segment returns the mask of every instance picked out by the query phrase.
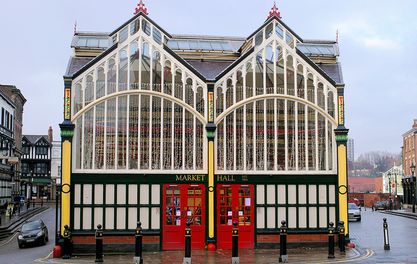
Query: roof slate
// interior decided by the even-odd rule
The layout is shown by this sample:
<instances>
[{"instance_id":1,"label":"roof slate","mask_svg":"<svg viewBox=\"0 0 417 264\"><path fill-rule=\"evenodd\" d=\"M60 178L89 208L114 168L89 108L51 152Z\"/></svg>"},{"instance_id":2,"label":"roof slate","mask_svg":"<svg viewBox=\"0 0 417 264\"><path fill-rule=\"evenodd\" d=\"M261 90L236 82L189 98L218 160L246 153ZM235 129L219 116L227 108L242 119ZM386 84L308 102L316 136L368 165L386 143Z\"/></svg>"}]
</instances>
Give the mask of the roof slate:
<instances>
[{"instance_id":1,"label":"roof slate","mask_svg":"<svg viewBox=\"0 0 417 264\"><path fill-rule=\"evenodd\" d=\"M186 60L187 62L199 72L208 80L213 80L225 69L231 64L234 62L232 61L211 61L191 60Z\"/></svg>"},{"instance_id":2,"label":"roof slate","mask_svg":"<svg viewBox=\"0 0 417 264\"><path fill-rule=\"evenodd\" d=\"M52 143L49 140L48 136L46 135L23 135L23 137L24 137L32 144L36 144L36 142L40 140L42 138L44 138L47 142Z\"/></svg>"},{"instance_id":3,"label":"roof slate","mask_svg":"<svg viewBox=\"0 0 417 264\"><path fill-rule=\"evenodd\" d=\"M343 77L340 63L335 63L337 64L317 64L319 68L320 68L332 79L338 84L342 84L343 82Z\"/></svg>"},{"instance_id":4,"label":"roof slate","mask_svg":"<svg viewBox=\"0 0 417 264\"><path fill-rule=\"evenodd\" d=\"M70 58L66 72L65 76L71 76L75 73L79 71L79 70L93 59L94 58L88 57L70 57Z\"/></svg>"}]
</instances>

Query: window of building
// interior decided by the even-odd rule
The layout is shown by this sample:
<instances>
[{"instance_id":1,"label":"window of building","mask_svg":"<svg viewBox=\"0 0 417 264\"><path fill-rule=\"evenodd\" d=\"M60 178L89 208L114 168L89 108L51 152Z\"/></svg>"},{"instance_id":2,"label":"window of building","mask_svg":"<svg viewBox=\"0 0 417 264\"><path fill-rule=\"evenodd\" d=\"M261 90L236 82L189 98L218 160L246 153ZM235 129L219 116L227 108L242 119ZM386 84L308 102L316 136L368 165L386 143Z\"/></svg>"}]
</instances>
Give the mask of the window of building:
<instances>
[{"instance_id":1,"label":"window of building","mask_svg":"<svg viewBox=\"0 0 417 264\"><path fill-rule=\"evenodd\" d=\"M35 154L38 155L47 155L48 153L48 147L42 146L37 146L35 150Z\"/></svg>"},{"instance_id":2,"label":"window of building","mask_svg":"<svg viewBox=\"0 0 417 264\"><path fill-rule=\"evenodd\" d=\"M29 164L27 163L22 163L21 165L21 169L22 173L29 173Z\"/></svg>"},{"instance_id":3,"label":"window of building","mask_svg":"<svg viewBox=\"0 0 417 264\"><path fill-rule=\"evenodd\" d=\"M44 163L35 163L34 170L35 173L38 174L44 174L48 172L48 164Z\"/></svg>"},{"instance_id":4,"label":"window of building","mask_svg":"<svg viewBox=\"0 0 417 264\"><path fill-rule=\"evenodd\" d=\"M28 146L23 146L22 149L22 151L24 155L28 155L30 152L30 147Z\"/></svg>"}]
</instances>

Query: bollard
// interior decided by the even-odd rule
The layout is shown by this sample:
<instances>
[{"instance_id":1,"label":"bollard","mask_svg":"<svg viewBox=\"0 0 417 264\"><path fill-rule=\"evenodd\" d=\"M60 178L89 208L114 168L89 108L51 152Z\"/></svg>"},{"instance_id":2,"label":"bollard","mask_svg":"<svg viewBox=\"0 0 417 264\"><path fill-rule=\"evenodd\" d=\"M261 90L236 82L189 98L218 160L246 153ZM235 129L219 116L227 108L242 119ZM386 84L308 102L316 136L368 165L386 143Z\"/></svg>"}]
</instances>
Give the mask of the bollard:
<instances>
[{"instance_id":1,"label":"bollard","mask_svg":"<svg viewBox=\"0 0 417 264\"><path fill-rule=\"evenodd\" d=\"M141 222L137 222L137 227L135 231L135 255L134 260L135 264L143 264L142 251L142 239L143 235L141 226Z\"/></svg>"},{"instance_id":2,"label":"bollard","mask_svg":"<svg viewBox=\"0 0 417 264\"><path fill-rule=\"evenodd\" d=\"M232 239L232 264L239 264L240 260L239 261L238 250L238 222L236 221L233 222Z\"/></svg>"},{"instance_id":3,"label":"bollard","mask_svg":"<svg viewBox=\"0 0 417 264\"><path fill-rule=\"evenodd\" d=\"M328 258L335 258L334 251L334 223L332 222L329 223L328 236Z\"/></svg>"},{"instance_id":4,"label":"bollard","mask_svg":"<svg viewBox=\"0 0 417 264\"><path fill-rule=\"evenodd\" d=\"M280 251L279 262L284 262L284 263L288 262L287 247L287 230L286 221L284 220L281 221L280 234Z\"/></svg>"},{"instance_id":5,"label":"bollard","mask_svg":"<svg viewBox=\"0 0 417 264\"><path fill-rule=\"evenodd\" d=\"M388 229L387 219L385 218L383 218L383 223L384 239L384 250L390 250L389 236Z\"/></svg>"},{"instance_id":6,"label":"bollard","mask_svg":"<svg viewBox=\"0 0 417 264\"><path fill-rule=\"evenodd\" d=\"M66 225L64 226L63 239L64 239L62 251L63 255L63 259L70 259L72 254L71 249L72 245L71 244L71 232L68 225Z\"/></svg>"},{"instance_id":7,"label":"bollard","mask_svg":"<svg viewBox=\"0 0 417 264\"><path fill-rule=\"evenodd\" d=\"M95 233L96 245L96 257L95 262L103 262L103 232L102 227L99 223L97 226L97 229Z\"/></svg>"},{"instance_id":8,"label":"bollard","mask_svg":"<svg viewBox=\"0 0 417 264\"><path fill-rule=\"evenodd\" d=\"M185 255L183 260L183 264L191 264L191 230L190 226L191 222L189 221L187 221L185 231Z\"/></svg>"},{"instance_id":9,"label":"bollard","mask_svg":"<svg viewBox=\"0 0 417 264\"><path fill-rule=\"evenodd\" d=\"M344 221L339 221L339 225L338 229L339 233L339 240L338 238L339 249L341 254L345 254L345 232Z\"/></svg>"}]
</instances>

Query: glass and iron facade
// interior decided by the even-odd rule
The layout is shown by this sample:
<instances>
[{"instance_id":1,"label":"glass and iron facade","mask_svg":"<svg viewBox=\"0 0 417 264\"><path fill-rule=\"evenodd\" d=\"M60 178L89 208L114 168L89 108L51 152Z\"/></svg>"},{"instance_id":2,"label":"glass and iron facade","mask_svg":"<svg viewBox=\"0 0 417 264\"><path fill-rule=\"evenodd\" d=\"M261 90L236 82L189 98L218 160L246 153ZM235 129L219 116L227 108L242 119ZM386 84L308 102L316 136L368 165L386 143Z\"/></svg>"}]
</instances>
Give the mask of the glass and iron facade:
<instances>
[{"instance_id":1,"label":"glass and iron facade","mask_svg":"<svg viewBox=\"0 0 417 264\"><path fill-rule=\"evenodd\" d=\"M303 235L314 234L325 234L328 223L341 219L340 186L340 158L336 130L343 127L343 85L341 77L333 78L315 63L313 58L318 57L339 71L337 44L333 42L305 42L275 16L268 19L262 27L246 39L171 36L141 11L140 13L106 37L75 35L73 43L76 56L71 58L70 66L82 61L81 55L92 38L107 40L109 45L89 47L88 51L97 53L95 58L77 69L70 70L65 77L65 120L61 127L63 136L63 185L69 184L68 200L62 202L68 216L61 215L73 229L76 244L86 240L77 240L77 236L92 235L98 223L114 236L123 236L135 229L137 221L141 221L145 236L153 237L149 243L163 249L176 248L168 239L177 228L192 218L196 232L201 232L203 244L213 243L227 249L227 243L223 244L221 234L234 221L238 221L243 231L248 233L247 247L261 246L270 234L278 234L281 220L286 220L291 232ZM70 160L68 170L65 172L65 159ZM208 62L198 61L198 57L206 57ZM71 152L65 152L65 141Z\"/></svg>"}]
</instances>

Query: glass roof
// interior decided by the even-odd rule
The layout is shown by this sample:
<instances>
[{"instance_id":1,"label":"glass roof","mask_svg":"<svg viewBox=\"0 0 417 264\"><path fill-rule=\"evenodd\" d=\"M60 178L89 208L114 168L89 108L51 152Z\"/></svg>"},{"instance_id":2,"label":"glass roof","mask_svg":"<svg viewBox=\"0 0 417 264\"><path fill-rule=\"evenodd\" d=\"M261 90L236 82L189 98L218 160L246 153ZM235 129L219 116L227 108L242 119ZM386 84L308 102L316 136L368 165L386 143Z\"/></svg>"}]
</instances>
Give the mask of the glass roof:
<instances>
[{"instance_id":1,"label":"glass roof","mask_svg":"<svg viewBox=\"0 0 417 264\"><path fill-rule=\"evenodd\" d=\"M219 51L235 51L231 44L229 42L225 41L221 41L215 40L217 41L199 40L169 40L168 43L168 47L173 50L198 50Z\"/></svg>"},{"instance_id":2,"label":"glass roof","mask_svg":"<svg viewBox=\"0 0 417 264\"><path fill-rule=\"evenodd\" d=\"M337 51L334 44L310 44L302 43L304 44L299 44L298 43L297 48L306 55L309 56L338 56Z\"/></svg>"},{"instance_id":3,"label":"glass roof","mask_svg":"<svg viewBox=\"0 0 417 264\"><path fill-rule=\"evenodd\" d=\"M108 48L109 46L109 39L107 38L90 37L86 37L82 36L84 37L78 37L78 38L74 46L79 47L98 48Z\"/></svg>"}]
</instances>

